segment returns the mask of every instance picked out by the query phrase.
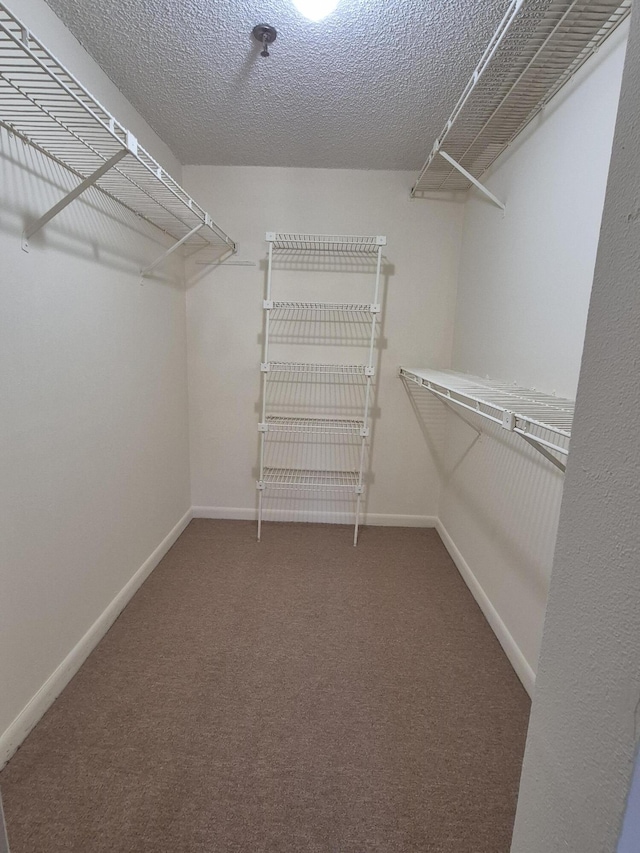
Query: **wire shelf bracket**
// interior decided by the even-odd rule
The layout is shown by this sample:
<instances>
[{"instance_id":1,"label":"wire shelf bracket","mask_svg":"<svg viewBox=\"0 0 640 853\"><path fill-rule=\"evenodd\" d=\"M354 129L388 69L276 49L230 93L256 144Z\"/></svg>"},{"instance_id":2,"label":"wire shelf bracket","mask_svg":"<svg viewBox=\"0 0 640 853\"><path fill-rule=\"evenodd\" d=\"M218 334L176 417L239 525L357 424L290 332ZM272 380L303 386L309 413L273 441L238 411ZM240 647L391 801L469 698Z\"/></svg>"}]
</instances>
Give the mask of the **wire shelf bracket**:
<instances>
[{"instance_id":1,"label":"wire shelf bracket","mask_svg":"<svg viewBox=\"0 0 640 853\"><path fill-rule=\"evenodd\" d=\"M93 187L175 240L174 244L141 273L145 277L179 247L186 244L195 249L213 245L223 253L236 251L236 244L139 143L135 136L116 120L4 4L0 1L0 126L62 167L79 179L79 183L46 213L25 227L22 237L22 248L28 252L30 238L86 191Z\"/></svg>"},{"instance_id":2,"label":"wire shelf bracket","mask_svg":"<svg viewBox=\"0 0 640 853\"><path fill-rule=\"evenodd\" d=\"M83 181L37 220L26 227L22 237L22 249L27 253L30 249L29 242L30 238L84 192L92 186L107 172L124 158L128 152L127 148L115 154L93 173ZM131 136L128 140L128 144L135 145L135 141Z\"/></svg>"},{"instance_id":3,"label":"wire shelf bracket","mask_svg":"<svg viewBox=\"0 0 640 853\"><path fill-rule=\"evenodd\" d=\"M485 186L444 150L440 149L438 153L478 189L495 205L500 208L504 212L506 208L505 204L502 202Z\"/></svg>"},{"instance_id":4,"label":"wire shelf bracket","mask_svg":"<svg viewBox=\"0 0 640 853\"><path fill-rule=\"evenodd\" d=\"M474 185L500 207L504 206L493 198L479 180L493 163L628 16L633 0L512 0L431 150L411 192L411 197L421 197L439 191L465 191Z\"/></svg>"},{"instance_id":5,"label":"wire shelf bracket","mask_svg":"<svg viewBox=\"0 0 640 853\"><path fill-rule=\"evenodd\" d=\"M469 411L500 426L504 429L519 435L562 472L566 471L566 463L557 456L568 456L574 408L573 401L495 381L446 370L412 369L401 367L399 371L400 378L414 383L428 390L454 411L459 408Z\"/></svg>"},{"instance_id":6,"label":"wire shelf bracket","mask_svg":"<svg viewBox=\"0 0 640 853\"><path fill-rule=\"evenodd\" d=\"M268 255L266 297L263 301L265 320L262 361L260 367L262 378L262 413L258 424L259 440L259 476L256 482L258 494L258 541L261 537L263 514L263 494L270 489L311 492L316 491L352 494L356 498L353 545L357 544L363 495L365 491L364 476L365 452L370 433L372 390L376 371L374 361L376 333L381 317L380 287L383 250L387 239L383 236L319 235L267 232ZM353 315L365 315L370 326L367 362L362 364L317 363L273 361L269 360L272 316L281 317L281 312L291 313L299 317L309 313L330 312L343 318ZM370 255L375 264L375 276L371 302L341 302L279 301L272 298L273 257L279 254L284 256L330 254L336 257ZM333 416L304 416L268 411L268 393L271 381L300 382L303 375L311 377L356 377L355 381L365 386L363 407L360 418ZM344 436L339 445L351 438L359 445L359 470L321 470L269 466L266 461L268 439L284 433L318 437L313 440L317 445Z\"/></svg>"},{"instance_id":7,"label":"wire shelf bracket","mask_svg":"<svg viewBox=\"0 0 640 853\"><path fill-rule=\"evenodd\" d=\"M206 223L202 223L197 225L189 232L170 247L163 253L149 266L141 270L141 276L145 278L158 267L163 264L168 257L179 248L187 242L190 238L194 236L204 227Z\"/></svg>"}]
</instances>

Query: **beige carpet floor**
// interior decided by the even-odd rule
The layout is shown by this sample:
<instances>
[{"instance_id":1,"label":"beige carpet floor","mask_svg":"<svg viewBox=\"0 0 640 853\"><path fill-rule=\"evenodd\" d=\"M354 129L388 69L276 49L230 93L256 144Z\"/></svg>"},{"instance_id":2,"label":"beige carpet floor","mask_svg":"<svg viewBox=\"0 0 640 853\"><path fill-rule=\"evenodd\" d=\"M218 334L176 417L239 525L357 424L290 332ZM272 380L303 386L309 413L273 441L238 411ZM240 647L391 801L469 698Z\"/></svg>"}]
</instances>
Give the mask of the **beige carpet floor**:
<instances>
[{"instance_id":1,"label":"beige carpet floor","mask_svg":"<svg viewBox=\"0 0 640 853\"><path fill-rule=\"evenodd\" d=\"M302 524L266 524L262 543L255 542L255 525L247 522L194 520L0 776L12 853L306 853L395 853L400 850L439 853L508 853L529 709L528 698L434 530L365 527L357 548L352 547L349 527Z\"/></svg>"}]
</instances>

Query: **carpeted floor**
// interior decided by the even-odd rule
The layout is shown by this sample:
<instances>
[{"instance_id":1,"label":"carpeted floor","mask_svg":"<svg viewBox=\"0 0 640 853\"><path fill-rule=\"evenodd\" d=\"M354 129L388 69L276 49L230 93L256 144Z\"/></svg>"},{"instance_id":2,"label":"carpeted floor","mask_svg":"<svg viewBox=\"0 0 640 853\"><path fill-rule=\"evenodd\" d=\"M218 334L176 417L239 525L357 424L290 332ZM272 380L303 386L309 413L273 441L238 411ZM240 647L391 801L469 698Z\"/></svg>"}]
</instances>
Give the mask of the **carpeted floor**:
<instances>
[{"instance_id":1,"label":"carpeted floor","mask_svg":"<svg viewBox=\"0 0 640 853\"><path fill-rule=\"evenodd\" d=\"M194 520L0 776L12 853L307 853L400 853L508 853L529 709L528 698L434 530L366 527L355 549L347 527L301 524L269 524L259 545L253 523Z\"/></svg>"}]
</instances>

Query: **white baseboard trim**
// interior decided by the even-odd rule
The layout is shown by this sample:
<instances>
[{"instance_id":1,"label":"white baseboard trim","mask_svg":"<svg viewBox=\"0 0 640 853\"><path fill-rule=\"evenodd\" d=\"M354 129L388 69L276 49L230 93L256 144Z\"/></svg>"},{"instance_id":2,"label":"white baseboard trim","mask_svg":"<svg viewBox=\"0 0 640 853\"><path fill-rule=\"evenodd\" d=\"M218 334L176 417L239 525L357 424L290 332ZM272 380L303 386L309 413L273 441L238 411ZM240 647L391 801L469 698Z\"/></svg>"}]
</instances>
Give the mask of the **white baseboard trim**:
<instances>
[{"instance_id":1,"label":"white baseboard trim","mask_svg":"<svg viewBox=\"0 0 640 853\"><path fill-rule=\"evenodd\" d=\"M104 636L133 596L184 530L192 518L191 508L180 520L131 578L37 692L9 726L0 736L0 771L33 728L80 668L86 659Z\"/></svg>"},{"instance_id":2,"label":"white baseboard trim","mask_svg":"<svg viewBox=\"0 0 640 853\"><path fill-rule=\"evenodd\" d=\"M529 696L533 695L535 684L535 674L522 652L467 562L455 544L442 522L438 518L436 528L448 552L483 613Z\"/></svg>"},{"instance_id":3,"label":"white baseboard trim","mask_svg":"<svg viewBox=\"0 0 640 853\"><path fill-rule=\"evenodd\" d=\"M324 512L316 510L294 510L272 509L265 512L263 519L267 521L289 521L351 524L353 516L345 512ZM362 525L381 526L419 527L432 528L437 526L437 518L433 516L384 514L376 513L364 513L361 518ZM257 512L255 508L214 507L207 506L192 506L193 518L246 520L257 521Z\"/></svg>"}]
</instances>

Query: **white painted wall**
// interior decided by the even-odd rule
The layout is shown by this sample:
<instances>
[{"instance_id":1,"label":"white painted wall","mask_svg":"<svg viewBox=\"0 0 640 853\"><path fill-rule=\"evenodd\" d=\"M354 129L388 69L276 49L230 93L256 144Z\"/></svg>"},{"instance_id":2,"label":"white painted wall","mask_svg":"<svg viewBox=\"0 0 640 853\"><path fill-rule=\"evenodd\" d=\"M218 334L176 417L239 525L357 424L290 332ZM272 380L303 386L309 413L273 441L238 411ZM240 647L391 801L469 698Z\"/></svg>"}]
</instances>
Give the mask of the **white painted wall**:
<instances>
[{"instance_id":1,"label":"white painted wall","mask_svg":"<svg viewBox=\"0 0 640 853\"><path fill-rule=\"evenodd\" d=\"M512 850L516 853L565 850L583 853L613 853L620 833L639 739L640 653L640 447L636 427L640 414L640 390L637 367L640 362L640 125L640 17L634 8L590 307L577 398L577 407L543 637L539 671L524 762ZM638 851L638 835L629 847L624 839L619 849Z\"/></svg>"},{"instance_id":2,"label":"white painted wall","mask_svg":"<svg viewBox=\"0 0 640 853\"><path fill-rule=\"evenodd\" d=\"M265 231L272 230L314 233L381 234L389 238L386 253L389 265L379 380L378 414L374 422L372 474L366 509L375 522L424 523L437 515L439 491L438 455L434 452L437 436L426 443L397 370L400 363L447 365L450 356L462 206L454 203L411 201L409 195L413 173L185 166L184 179L187 190L199 193L204 203L225 211L225 223L240 245L239 259L261 261L266 257ZM216 269L200 267L200 278L188 287L189 373L192 490L193 504L207 514L253 517L256 503L257 432L265 267L224 266ZM302 273L294 280L287 278L287 298L311 292L312 274ZM305 354L299 347L297 360L343 360L347 356L321 349ZM330 517L331 504L327 502L312 507L312 519L347 520L347 516ZM304 513L310 505L293 497L277 503L276 508L292 507ZM338 299L332 273L317 286ZM342 276L339 282L351 293L350 278ZM274 276L274 286L278 288L285 278ZM360 351L358 363L367 360Z\"/></svg>"},{"instance_id":3,"label":"white painted wall","mask_svg":"<svg viewBox=\"0 0 640 853\"><path fill-rule=\"evenodd\" d=\"M506 215L474 192L467 202L460 267L452 367L458 370L507 381L574 398L578 374L616 112L627 29L620 29L493 168L486 185L507 204ZM525 685L532 690L538 655L564 477L523 441L483 422L481 438L454 415L449 415L445 481L439 506L442 534L455 547L455 559L480 592L482 604Z\"/></svg>"},{"instance_id":4,"label":"white painted wall","mask_svg":"<svg viewBox=\"0 0 640 853\"><path fill-rule=\"evenodd\" d=\"M89 191L33 238L30 255L21 250L20 239L25 220L35 218L57 201L74 182L60 169L3 132L0 148L0 444L0 766L109 623L103 620L85 642L81 640L190 508L187 409L185 295L180 283L181 263L167 277L140 285L138 270L162 251L162 236L101 195ZM176 161L41 0L21 0L19 14L34 31L170 169Z\"/></svg>"}]
</instances>

